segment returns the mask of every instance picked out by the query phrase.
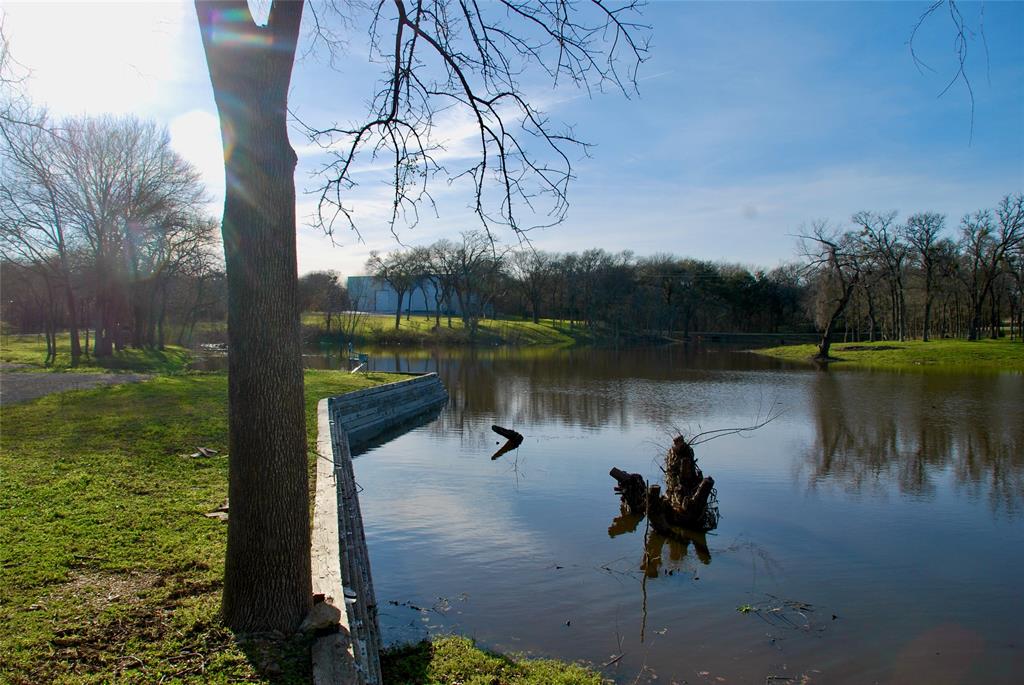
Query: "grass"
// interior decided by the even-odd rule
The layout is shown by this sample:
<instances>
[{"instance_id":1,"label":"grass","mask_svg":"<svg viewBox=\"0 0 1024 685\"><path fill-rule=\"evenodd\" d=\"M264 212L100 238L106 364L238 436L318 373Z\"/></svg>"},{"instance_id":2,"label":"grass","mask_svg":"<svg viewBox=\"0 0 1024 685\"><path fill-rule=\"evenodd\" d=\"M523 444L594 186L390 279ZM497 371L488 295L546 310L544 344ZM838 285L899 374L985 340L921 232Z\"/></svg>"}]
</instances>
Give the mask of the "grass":
<instances>
[{"instance_id":1,"label":"grass","mask_svg":"<svg viewBox=\"0 0 1024 685\"><path fill-rule=\"evenodd\" d=\"M360 316L354 333L358 342L377 344L430 344L455 345L470 344L469 332L459 317L452 317L452 327L448 328L446 316L441 318L441 327L435 330L435 320L432 316L414 315L407 320L403 314L396 331L393 315L365 314ZM539 323L521 319L486 319L479 322L475 344L485 345L540 346L564 347L599 342L600 335L585 328L550 319L541 319ZM322 333L326 326L326 319L322 313L305 313L302 318L303 325L316 333ZM337 329L337 318L331 327Z\"/></svg>"},{"instance_id":2,"label":"grass","mask_svg":"<svg viewBox=\"0 0 1024 685\"><path fill-rule=\"evenodd\" d=\"M185 371L192 359L188 350L177 346L166 346L164 350L139 350L127 348L105 359L95 359L90 356L82 358L77 366L71 366L69 334L64 333L57 336L58 352L55 362L45 366L46 344L42 334L4 334L0 339L0 361L27 366L21 371L52 371L101 372L110 371L169 374Z\"/></svg>"},{"instance_id":3,"label":"grass","mask_svg":"<svg viewBox=\"0 0 1024 685\"><path fill-rule=\"evenodd\" d=\"M602 680L598 674L581 666L549 660L519 660L481 650L468 639L460 637L444 637L436 640L386 651L382 656L383 681L389 685L601 685Z\"/></svg>"},{"instance_id":4,"label":"grass","mask_svg":"<svg viewBox=\"0 0 1024 685\"><path fill-rule=\"evenodd\" d=\"M956 369L976 369L1024 371L1024 343L1002 339L974 341L956 340L914 341L896 342L890 341L850 343L833 343L830 353L836 365L879 368L915 368L926 367ZM755 350L756 353L789 360L808 361L817 351L816 345L794 345Z\"/></svg>"},{"instance_id":5,"label":"grass","mask_svg":"<svg viewBox=\"0 0 1024 685\"><path fill-rule=\"evenodd\" d=\"M51 395L28 403L3 407L0 421L0 597L0 682L15 685L42 683L149 683L308 682L310 677L309 641L272 635L240 640L218 618L227 526L202 515L223 503L227 492L226 375L189 373L160 376L145 382ZM465 683L522 684L600 682L577 667L542 662L521 664L477 650L464 640L448 639L388 655L389 683ZM307 420L311 446L315 445L315 408L318 398L396 379L394 375L307 371L306 376ZM214 457L196 459L189 456L200 446L218 450Z\"/></svg>"},{"instance_id":6,"label":"grass","mask_svg":"<svg viewBox=\"0 0 1024 685\"><path fill-rule=\"evenodd\" d=\"M262 640L239 644L217 619L227 526L201 515L225 501L227 480L225 375L160 376L148 382L49 396L27 404L4 407L0 476L4 495L0 518L0 683L78 682L154 682L162 679L207 682L265 678L280 672L274 679L302 683L308 675L308 645L301 642ZM316 399L393 379L385 375L355 375L316 371L307 373L308 421L312 437ZM191 459L197 445L220 452L210 459Z\"/></svg>"}]
</instances>

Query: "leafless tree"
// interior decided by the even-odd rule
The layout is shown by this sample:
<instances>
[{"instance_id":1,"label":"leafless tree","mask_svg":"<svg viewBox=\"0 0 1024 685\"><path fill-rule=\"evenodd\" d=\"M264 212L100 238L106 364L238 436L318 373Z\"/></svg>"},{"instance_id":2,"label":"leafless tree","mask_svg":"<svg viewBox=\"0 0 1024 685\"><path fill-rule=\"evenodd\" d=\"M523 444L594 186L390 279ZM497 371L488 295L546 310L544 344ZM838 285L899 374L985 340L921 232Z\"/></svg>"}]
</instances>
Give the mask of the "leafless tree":
<instances>
[{"instance_id":1,"label":"leafless tree","mask_svg":"<svg viewBox=\"0 0 1024 685\"><path fill-rule=\"evenodd\" d=\"M47 278L61 291L66 310L72 365L77 364L82 354L77 321L77 304L71 276L71 253L75 246L72 232L67 225L63 181L56 169L61 143L47 121L45 113L23 109L17 117L0 117L0 248L6 256L34 264L49 274Z\"/></svg>"},{"instance_id":2,"label":"leafless tree","mask_svg":"<svg viewBox=\"0 0 1024 685\"><path fill-rule=\"evenodd\" d=\"M455 262L453 258L455 247L450 240L440 240L430 246L428 258L428 278L432 284L434 290L435 308L435 329L439 329L441 312L443 307L447 317L447 328L452 329L452 298L455 281Z\"/></svg>"},{"instance_id":3,"label":"leafless tree","mask_svg":"<svg viewBox=\"0 0 1024 685\"><path fill-rule=\"evenodd\" d=\"M301 311L319 312L324 315L327 336L331 334L333 321L336 315L350 308L346 289L339 281L339 274L334 271L314 271L299 278L299 295Z\"/></svg>"},{"instance_id":4,"label":"leafless tree","mask_svg":"<svg viewBox=\"0 0 1024 685\"><path fill-rule=\"evenodd\" d=\"M819 305L815 312L815 318L821 332L816 359L823 361L830 360L829 352L835 325L843 315L862 276L862 264L861 245L857 235L852 232L840 232L832 228L825 222L816 222L809 231L800 236L801 251L806 261L805 274L820 279L823 286L818 289Z\"/></svg>"},{"instance_id":5,"label":"leafless tree","mask_svg":"<svg viewBox=\"0 0 1024 685\"><path fill-rule=\"evenodd\" d=\"M961 236L962 266L960 270L960 277L966 287L970 303L970 320L968 334L970 340L980 339L982 326L982 310L986 297L993 297L993 286L1006 264L1006 260L1024 241L1024 195L1019 194L1006 195L1000 202L995 211L983 210L963 217L961 224ZM996 329L994 337L999 335Z\"/></svg>"},{"instance_id":6,"label":"leafless tree","mask_svg":"<svg viewBox=\"0 0 1024 685\"><path fill-rule=\"evenodd\" d=\"M167 131L133 118L102 117L64 120L60 125L60 143L52 165L61 180L61 200L65 223L74 227L91 259L95 276L96 327L95 355L104 357L125 344L121 329L134 316L136 324L145 328L146 305L150 298L149 285L178 256L191 249L209 228L196 213L205 195L196 170L171 149ZM133 343L142 344L142 327L133 332Z\"/></svg>"},{"instance_id":7,"label":"leafless tree","mask_svg":"<svg viewBox=\"0 0 1024 685\"><path fill-rule=\"evenodd\" d=\"M921 270L924 284L924 307L922 333L922 340L928 342L931 331L931 317L938 256L940 237L945 227L945 216L934 212L920 212L909 217L903 230L905 238L915 251L915 258Z\"/></svg>"},{"instance_id":8,"label":"leafless tree","mask_svg":"<svg viewBox=\"0 0 1024 685\"><path fill-rule=\"evenodd\" d=\"M311 605L308 505L303 390L296 291L294 153L287 136L287 98L304 3L272 1L265 26L256 25L245 1L196 1L196 11L223 132L227 178L223 231L229 295L229 386L230 518L223 608L227 625L240 630L295 630ZM529 103L518 81L522 67L539 65L555 78L598 87L612 83L628 91L646 49L635 22L637 2L503 1L481 5L450 0L379 1L368 9L373 58L385 60L385 78L365 121L326 127L310 126L310 134L336 155L322 175L319 223L330 232L339 216L354 226L346 198L361 153L385 155L394 166L392 226L403 216L415 219L419 202L430 201L426 182L439 167L434 123L439 110L463 107L476 122L480 141L478 162L454 175L469 178L476 191L476 212L487 227L498 221L523 231L518 215L519 204L531 207L543 196L553 200L546 214L550 223L564 216L566 186L572 175L568 148L576 143L570 132L553 130L549 120ZM339 36L330 14L313 7L313 24L321 44L329 50ZM492 176L497 190L494 204L485 191ZM625 72L617 55L624 53L634 57ZM334 14L358 4L330 4ZM535 147L547 150L548 158L536 156Z\"/></svg>"},{"instance_id":9,"label":"leafless tree","mask_svg":"<svg viewBox=\"0 0 1024 685\"><path fill-rule=\"evenodd\" d=\"M539 323L541 304L553 281L553 261L550 254L533 249L531 245L525 248L512 252L509 262L511 273L523 296L530 305L530 313L534 324Z\"/></svg>"},{"instance_id":10,"label":"leafless tree","mask_svg":"<svg viewBox=\"0 0 1024 685\"><path fill-rule=\"evenodd\" d=\"M366 263L365 267L368 274L390 286L395 293L397 298L395 314L395 330L399 330L403 300L406 293L409 293L414 286L418 277L418 273L408 251L395 251L382 256L377 251L372 251Z\"/></svg>"},{"instance_id":11,"label":"leafless tree","mask_svg":"<svg viewBox=\"0 0 1024 685\"><path fill-rule=\"evenodd\" d=\"M497 293L496 288L506 251L502 251L497 248L494 240L482 231L463 231L459 242L454 244L454 250L449 254L450 264L449 268L453 278L453 290L457 300L465 329L469 332L470 340L475 339L480 321L486 314Z\"/></svg>"},{"instance_id":12,"label":"leafless tree","mask_svg":"<svg viewBox=\"0 0 1024 685\"><path fill-rule=\"evenodd\" d=\"M903 229L896 224L896 211L880 213L862 211L855 214L852 219L853 223L860 227L860 239L864 246L864 253L877 263L889 287L889 298L894 337L902 342L906 336L906 301L904 281L908 249L902 238Z\"/></svg>"}]
</instances>

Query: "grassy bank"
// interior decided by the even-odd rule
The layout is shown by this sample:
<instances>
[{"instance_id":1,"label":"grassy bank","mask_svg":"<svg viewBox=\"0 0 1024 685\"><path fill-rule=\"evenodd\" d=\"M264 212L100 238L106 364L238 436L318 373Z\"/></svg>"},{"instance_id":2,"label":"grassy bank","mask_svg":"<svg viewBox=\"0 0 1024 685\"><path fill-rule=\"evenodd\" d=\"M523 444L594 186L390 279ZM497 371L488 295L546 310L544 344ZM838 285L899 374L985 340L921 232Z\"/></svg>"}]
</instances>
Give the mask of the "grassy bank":
<instances>
[{"instance_id":1,"label":"grassy bank","mask_svg":"<svg viewBox=\"0 0 1024 685\"><path fill-rule=\"evenodd\" d=\"M433 345L470 345L548 346L561 347L600 343L606 338L601 332L549 319L543 319L535 324L532 320L514 319L486 319L479 322L475 340L470 338L470 333L460 318L454 317L449 328L447 318L442 317L440 328L435 328L435 318L415 314L408 319L403 315L396 330L394 315L364 314L359 316L353 331L356 343L373 344ZM326 333L326 319L321 313L307 313L301 318L308 337ZM336 317L332 323L332 331L337 332L338 322Z\"/></svg>"},{"instance_id":2,"label":"grassy bank","mask_svg":"<svg viewBox=\"0 0 1024 685\"><path fill-rule=\"evenodd\" d=\"M0 337L0 361L26 366L21 371L46 370L52 371L101 372L110 371L169 374L184 371L188 366L191 356L187 349L176 346L166 346L164 350L146 350L126 349L115 353L109 358L97 359L85 355L74 368L71 364L69 335L64 333L57 336L58 353L55 361L49 365L44 365L46 354L46 343L43 334L5 334Z\"/></svg>"},{"instance_id":3,"label":"grassy bank","mask_svg":"<svg viewBox=\"0 0 1024 685\"><path fill-rule=\"evenodd\" d=\"M226 524L202 515L223 503L227 489L226 426L226 377L221 374L177 374L144 382L48 396L26 404L3 407L0 446L0 647L0 682L21 685L40 683L177 682L309 682L309 643L272 636L240 642L218 619ZM517 665L504 658L487 655L459 640L444 640L432 646L418 646L388 657L389 683L597 683L572 667ZM307 417L311 440L315 431L316 399L395 379L385 374L354 375L328 371L306 373ZM190 456L200 446L218 450L215 456L197 459Z\"/></svg>"},{"instance_id":4,"label":"grassy bank","mask_svg":"<svg viewBox=\"0 0 1024 685\"><path fill-rule=\"evenodd\" d=\"M597 673L579 666L548 660L518 660L481 650L468 639L459 637L448 637L429 642L425 642L387 651L382 656L382 667L385 685L441 685L600 685L603 681Z\"/></svg>"},{"instance_id":5,"label":"grassy bank","mask_svg":"<svg viewBox=\"0 0 1024 685\"><path fill-rule=\"evenodd\" d=\"M897 342L833 343L830 352L837 366L849 366L883 368L934 367L938 368L967 369L973 368L995 370L999 369L1024 371L1024 344L1005 340L984 340L973 342L961 340L938 340L929 342L915 341ZM817 351L816 345L794 345L755 350L756 353L794 361L809 361Z\"/></svg>"}]
</instances>

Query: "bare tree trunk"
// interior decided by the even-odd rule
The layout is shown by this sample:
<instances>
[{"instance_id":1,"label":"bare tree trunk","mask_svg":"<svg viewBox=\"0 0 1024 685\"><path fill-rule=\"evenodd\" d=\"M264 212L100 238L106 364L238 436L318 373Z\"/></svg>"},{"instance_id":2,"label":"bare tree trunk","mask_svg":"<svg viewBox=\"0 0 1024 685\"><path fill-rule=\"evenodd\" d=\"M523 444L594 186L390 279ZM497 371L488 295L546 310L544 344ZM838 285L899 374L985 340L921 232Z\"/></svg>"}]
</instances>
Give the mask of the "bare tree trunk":
<instances>
[{"instance_id":1,"label":"bare tree trunk","mask_svg":"<svg viewBox=\"0 0 1024 685\"><path fill-rule=\"evenodd\" d=\"M818 351L815 358L824 361L830 359L829 355L832 331L837 321L844 312L858 281L857 276L850 280L837 303L835 308L821 335L818 347Z\"/></svg>"},{"instance_id":2,"label":"bare tree trunk","mask_svg":"<svg viewBox=\"0 0 1024 685\"><path fill-rule=\"evenodd\" d=\"M157 348L161 351L165 349L165 327L167 304L167 286L165 281L160 288L161 297L160 300L159 314L157 320Z\"/></svg>"},{"instance_id":3,"label":"bare tree trunk","mask_svg":"<svg viewBox=\"0 0 1024 685\"><path fill-rule=\"evenodd\" d=\"M996 340L999 338L1001 321L1000 320L1001 301L994 287L990 295L990 335L991 339Z\"/></svg>"},{"instance_id":4,"label":"bare tree trunk","mask_svg":"<svg viewBox=\"0 0 1024 685\"><path fill-rule=\"evenodd\" d=\"M65 300L68 317L71 361L72 366L77 366L82 355L82 351L77 320L78 312L73 290L69 281L65 278L64 290L65 292Z\"/></svg>"},{"instance_id":5,"label":"bare tree trunk","mask_svg":"<svg viewBox=\"0 0 1024 685\"><path fill-rule=\"evenodd\" d=\"M223 602L224 621L236 631L296 631L312 604L307 460L296 255L294 171L297 159L287 137L287 94L303 7L302 2L273 2L266 27L256 26L245 2L195 2L222 131L227 182L222 230L228 287L229 483L230 508Z\"/></svg>"},{"instance_id":6,"label":"bare tree trunk","mask_svg":"<svg viewBox=\"0 0 1024 685\"><path fill-rule=\"evenodd\" d=\"M928 342L930 339L931 315L932 309L932 297L929 287L926 291L923 320L923 331L922 338L923 342Z\"/></svg>"},{"instance_id":7,"label":"bare tree trunk","mask_svg":"<svg viewBox=\"0 0 1024 685\"><path fill-rule=\"evenodd\" d=\"M106 265L98 264L97 271L100 275L100 280L96 294L96 316L94 350L94 356L99 358L112 356L113 350L113 322L108 287L104 274L106 270Z\"/></svg>"},{"instance_id":8,"label":"bare tree trunk","mask_svg":"<svg viewBox=\"0 0 1024 685\"><path fill-rule=\"evenodd\" d=\"M404 297L404 291L399 293L396 289L397 299L397 304L395 316L395 330L398 330L400 327L401 313L401 309Z\"/></svg>"}]
</instances>

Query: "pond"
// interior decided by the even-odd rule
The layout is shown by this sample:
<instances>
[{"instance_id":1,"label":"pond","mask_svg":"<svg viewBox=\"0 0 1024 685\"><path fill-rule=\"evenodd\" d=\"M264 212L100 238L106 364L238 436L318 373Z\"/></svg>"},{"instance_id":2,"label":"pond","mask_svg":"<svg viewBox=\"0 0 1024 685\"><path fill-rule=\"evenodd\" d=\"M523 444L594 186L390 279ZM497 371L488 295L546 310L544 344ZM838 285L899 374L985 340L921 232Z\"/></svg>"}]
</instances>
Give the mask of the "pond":
<instances>
[{"instance_id":1,"label":"pond","mask_svg":"<svg viewBox=\"0 0 1024 685\"><path fill-rule=\"evenodd\" d=\"M452 398L437 420L356 458L355 465L384 638L392 644L455 631L497 650L588 662L618 683L871 683L1021 683L1024 655L1024 375L1009 373L884 372L834 369L822 371L728 350L675 347L637 350L492 350L437 352L373 351L371 366L377 370L438 371ZM749 435L718 438L696 448L700 467L715 478L721 519L716 531L681 542L648 535L645 564L645 522L622 520L608 470L614 466L661 482L660 462L675 433L751 425L773 406L783 409L779 418ZM527 438L519 449L492 461L499 440L490 424L515 428Z\"/></svg>"}]
</instances>

